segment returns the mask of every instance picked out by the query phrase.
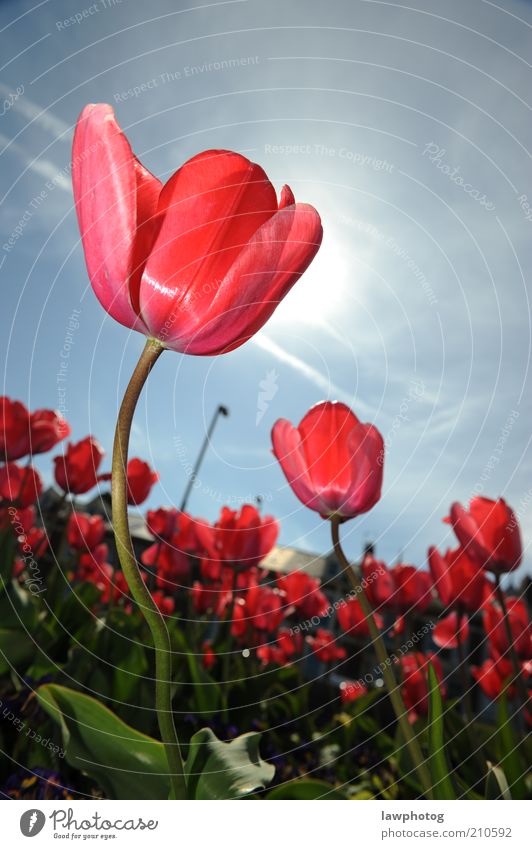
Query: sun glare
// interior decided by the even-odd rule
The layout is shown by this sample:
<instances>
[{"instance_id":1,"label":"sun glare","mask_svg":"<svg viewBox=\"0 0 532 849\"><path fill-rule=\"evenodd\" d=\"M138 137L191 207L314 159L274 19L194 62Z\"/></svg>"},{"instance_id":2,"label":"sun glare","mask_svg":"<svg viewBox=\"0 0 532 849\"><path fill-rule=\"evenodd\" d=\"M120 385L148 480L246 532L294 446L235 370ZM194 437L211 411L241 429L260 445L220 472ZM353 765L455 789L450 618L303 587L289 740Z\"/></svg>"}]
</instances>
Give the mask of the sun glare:
<instances>
[{"instance_id":1,"label":"sun glare","mask_svg":"<svg viewBox=\"0 0 532 849\"><path fill-rule=\"evenodd\" d=\"M343 308L348 278L354 271L349 266L347 253L339 240L330 234L326 234L321 247L314 261L276 310L275 317L279 321L300 322L310 324L319 324L329 320Z\"/></svg>"}]
</instances>

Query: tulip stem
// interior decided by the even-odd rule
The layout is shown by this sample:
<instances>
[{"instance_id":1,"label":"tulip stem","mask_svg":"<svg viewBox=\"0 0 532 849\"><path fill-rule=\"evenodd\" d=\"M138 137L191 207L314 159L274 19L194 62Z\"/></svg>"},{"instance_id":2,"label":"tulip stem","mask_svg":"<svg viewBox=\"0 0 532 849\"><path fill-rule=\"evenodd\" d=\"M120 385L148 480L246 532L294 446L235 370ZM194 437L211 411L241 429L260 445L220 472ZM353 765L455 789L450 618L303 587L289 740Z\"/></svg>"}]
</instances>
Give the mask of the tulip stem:
<instances>
[{"instance_id":1,"label":"tulip stem","mask_svg":"<svg viewBox=\"0 0 532 849\"><path fill-rule=\"evenodd\" d=\"M461 640L461 627L463 619L465 618L466 628L468 624L468 618L466 613L459 606L456 611L457 615L457 624L456 631L457 647L459 663L461 685L463 690L463 702L465 715L468 723L473 723L473 712L471 694L471 687L467 672L466 661L464 646Z\"/></svg>"},{"instance_id":2,"label":"tulip stem","mask_svg":"<svg viewBox=\"0 0 532 849\"><path fill-rule=\"evenodd\" d=\"M332 539L336 556L343 572L347 577L352 587L356 591L358 600L367 623L372 641L392 705L400 728L424 793L428 799L433 799L433 794L431 776L418 741L410 724L405 706L381 635L373 617L372 610L363 586L346 557L341 546L339 535L339 519L332 518L331 523Z\"/></svg>"},{"instance_id":3,"label":"tulip stem","mask_svg":"<svg viewBox=\"0 0 532 849\"><path fill-rule=\"evenodd\" d=\"M172 658L170 637L164 618L154 601L143 580L133 548L128 521L127 472L128 450L131 426L135 409L143 387L153 366L164 349L156 340L148 339L128 385L119 411L114 440L112 464L112 518L117 552L128 586L150 629L155 647L156 679L155 701L160 733L167 757L173 796L177 799L185 799L187 795L183 763L172 712Z\"/></svg>"},{"instance_id":4,"label":"tulip stem","mask_svg":"<svg viewBox=\"0 0 532 849\"><path fill-rule=\"evenodd\" d=\"M495 584L496 596L502 610L504 626L508 643L510 657L520 701L522 702L523 710L527 708L529 700L528 694L521 674L519 662L516 651L513 637L511 629L510 621L504 593L500 584L500 577L497 573L495 576Z\"/></svg>"}]
</instances>

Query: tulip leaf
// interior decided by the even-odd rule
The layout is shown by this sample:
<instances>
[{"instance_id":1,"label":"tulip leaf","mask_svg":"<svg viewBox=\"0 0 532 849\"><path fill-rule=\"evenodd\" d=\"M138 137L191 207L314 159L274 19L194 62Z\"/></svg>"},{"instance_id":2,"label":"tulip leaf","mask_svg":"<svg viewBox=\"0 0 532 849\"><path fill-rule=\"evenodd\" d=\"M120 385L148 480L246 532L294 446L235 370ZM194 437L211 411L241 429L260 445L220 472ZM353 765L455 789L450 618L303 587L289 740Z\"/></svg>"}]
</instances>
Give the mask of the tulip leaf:
<instances>
[{"instance_id":1,"label":"tulip leaf","mask_svg":"<svg viewBox=\"0 0 532 849\"><path fill-rule=\"evenodd\" d=\"M130 727L94 698L62 686L47 684L38 688L37 694L41 707L60 725L67 762L73 767L87 774L97 782L109 799L167 799L169 792L168 766L162 744Z\"/></svg>"},{"instance_id":2,"label":"tulip leaf","mask_svg":"<svg viewBox=\"0 0 532 849\"><path fill-rule=\"evenodd\" d=\"M524 777L526 773L526 766L521 757L508 711L507 696L507 689L499 697L497 708L497 724L496 747L497 759L507 779L512 798L517 799L527 799L527 791Z\"/></svg>"},{"instance_id":3,"label":"tulip leaf","mask_svg":"<svg viewBox=\"0 0 532 849\"><path fill-rule=\"evenodd\" d=\"M214 680L207 672L198 660L197 656L191 652L188 652L187 657L191 677L194 687L194 704L198 713L203 717L210 717L217 713L221 708L222 704L222 696L220 688Z\"/></svg>"},{"instance_id":4,"label":"tulip leaf","mask_svg":"<svg viewBox=\"0 0 532 849\"><path fill-rule=\"evenodd\" d=\"M486 799L498 799L511 800L512 796L504 770L499 766L488 761L487 764L488 770L486 778Z\"/></svg>"},{"instance_id":5,"label":"tulip leaf","mask_svg":"<svg viewBox=\"0 0 532 849\"><path fill-rule=\"evenodd\" d=\"M427 729L429 757L428 762L433 784L433 798L439 800L451 800L457 798L450 775L445 752L444 741L443 710L442 701L438 678L432 665L429 661L428 668L429 714Z\"/></svg>"},{"instance_id":6,"label":"tulip leaf","mask_svg":"<svg viewBox=\"0 0 532 849\"><path fill-rule=\"evenodd\" d=\"M204 728L193 735L190 741L188 755L185 766L189 798L198 799L237 799L245 797L269 784L274 777L275 767L260 759L259 750L260 733L246 733L229 742L220 741L210 728Z\"/></svg>"},{"instance_id":7,"label":"tulip leaf","mask_svg":"<svg viewBox=\"0 0 532 849\"><path fill-rule=\"evenodd\" d=\"M268 793L266 798L270 800L347 800L347 796L331 785L324 781L313 779L299 779L294 781L282 784L276 787Z\"/></svg>"}]
</instances>

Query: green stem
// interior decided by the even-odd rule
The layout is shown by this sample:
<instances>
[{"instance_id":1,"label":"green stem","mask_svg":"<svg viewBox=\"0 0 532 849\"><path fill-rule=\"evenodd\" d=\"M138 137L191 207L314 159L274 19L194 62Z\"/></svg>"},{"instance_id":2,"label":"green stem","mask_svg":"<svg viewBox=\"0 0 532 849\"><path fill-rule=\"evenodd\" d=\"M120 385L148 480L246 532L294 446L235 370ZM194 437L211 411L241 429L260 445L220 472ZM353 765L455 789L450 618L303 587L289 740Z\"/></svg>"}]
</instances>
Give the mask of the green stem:
<instances>
[{"instance_id":1,"label":"green stem","mask_svg":"<svg viewBox=\"0 0 532 849\"><path fill-rule=\"evenodd\" d=\"M515 647L504 593L500 584L500 577L497 573L495 576L495 586L497 599L500 605L503 615L503 621L509 648L509 652L520 700L524 709L528 706L529 698L521 672L519 663Z\"/></svg>"},{"instance_id":2,"label":"green stem","mask_svg":"<svg viewBox=\"0 0 532 849\"><path fill-rule=\"evenodd\" d=\"M370 634L381 669L384 681L400 728L425 795L429 799L433 799L432 784L430 773L423 756L422 750L410 724L405 706L381 635L373 617L371 607L362 584L355 574L342 549L339 536L339 519L331 519L331 527L332 539L336 556L344 574L348 579L352 587L357 593L357 597L369 628Z\"/></svg>"},{"instance_id":3,"label":"green stem","mask_svg":"<svg viewBox=\"0 0 532 849\"><path fill-rule=\"evenodd\" d=\"M168 762L173 793L176 799L185 799L187 795L183 763L172 713L172 658L170 637L164 618L152 598L143 580L134 551L129 528L127 492L127 466L129 438L134 411L143 387L153 366L164 349L156 340L148 339L128 385L119 411L114 440L112 464L112 512L114 533L118 557L131 593L146 620L151 632L155 648L156 672L156 691L155 698L159 727Z\"/></svg>"},{"instance_id":4,"label":"green stem","mask_svg":"<svg viewBox=\"0 0 532 849\"><path fill-rule=\"evenodd\" d=\"M461 685L463 690L463 702L466 719L469 723L473 723L473 713L471 695L471 687L467 672L466 661L464 647L461 641L461 636L460 631L463 618L465 617L466 625L468 622L468 617L459 606L457 609L457 624L456 633L458 653Z\"/></svg>"}]
</instances>

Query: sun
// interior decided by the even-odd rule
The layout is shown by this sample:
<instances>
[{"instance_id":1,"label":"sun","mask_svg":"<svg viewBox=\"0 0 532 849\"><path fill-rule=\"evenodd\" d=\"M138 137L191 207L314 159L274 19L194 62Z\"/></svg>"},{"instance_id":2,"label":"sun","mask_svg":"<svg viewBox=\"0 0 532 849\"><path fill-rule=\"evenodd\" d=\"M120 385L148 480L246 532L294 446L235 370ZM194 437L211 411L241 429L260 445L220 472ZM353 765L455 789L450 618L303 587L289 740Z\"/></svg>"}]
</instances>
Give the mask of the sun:
<instances>
[{"instance_id":1,"label":"sun","mask_svg":"<svg viewBox=\"0 0 532 849\"><path fill-rule=\"evenodd\" d=\"M332 319L343 307L349 275L353 272L349 269L347 255L339 240L331 234L325 234L321 247L311 265L276 309L274 319L280 322L315 324L321 324Z\"/></svg>"}]
</instances>

